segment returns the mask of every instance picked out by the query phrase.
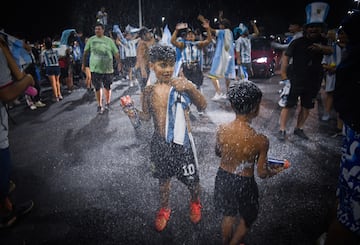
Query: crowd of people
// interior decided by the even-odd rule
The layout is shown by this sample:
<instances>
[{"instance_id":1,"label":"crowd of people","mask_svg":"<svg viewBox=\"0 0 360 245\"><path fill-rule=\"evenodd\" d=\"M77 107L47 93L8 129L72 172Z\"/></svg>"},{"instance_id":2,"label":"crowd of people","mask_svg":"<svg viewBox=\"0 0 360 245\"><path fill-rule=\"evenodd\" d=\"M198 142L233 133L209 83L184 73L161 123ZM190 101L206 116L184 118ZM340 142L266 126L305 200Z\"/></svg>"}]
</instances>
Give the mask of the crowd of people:
<instances>
[{"instance_id":1,"label":"crowd of people","mask_svg":"<svg viewBox=\"0 0 360 245\"><path fill-rule=\"evenodd\" d=\"M94 35L85 38L80 32L72 31L64 52L54 45L56 40L50 37L45 39L43 45L29 45L24 40L23 44L31 54L28 63L20 64L12 57L8 42L5 37L0 38L0 63L1 67L0 98L2 102L9 102L25 93L26 88L33 85L39 93L26 96L30 110L46 106L41 100L41 89L39 82L43 76L49 80L52 88L53 102L60 102L63 98L63 85L69 93L74 89L74 77L85 85L89 94L95 94L99 115L110 110L111 88L114 78L119 77L128 82L129 86L139 86L142 106L137 110L141 120L154 120L154 134L151 140L152 153L150 158L154 168L153 176L159 180L160 207L155 220L155 229L160 232L166 228L171 212L169 201L170 181L174 176L187 186L191 194L190 207L190 219L196 225L201 219L201 210L199 176L197 165L197 158L188 118L189 104L197 106L199 116L204 114L208 101L202 93L205 66L209 65L208 77L212 80L215 93L211 100L228 99L236 116L235 120L219 126L216 133L216 155L220 157L219 169L216 175L214 197L216 209L223 215L221 227L224 244L239 244L252 224L256 219L259 207L257 186L254 177L255 168L260 178L270 177L282 171L284 167L272 168L267 165L267 154L269 147L267 136L257 133L251 126L251 120L258 115L263 92L254 83L246 79L252 74L250 37L260 35L255 22L251 22L254 33L250 34L247 26L243 22L232 31L230 22L220 11L218 28L210 27L210 21L203 16L198 16L206 35L193 29L186 23L178 23L169 39L157 36L146 27L120 29L117 24L112 28L108 27L107 14L103 7L96 15ZM326 91L325 112L321 119L325 121L329 120L332 109L336 111L339 129L345 135L339 178L337 212L330 226L325 244L358 244L360 233L360 193L359 189L360 147L359 141L360 123L356 97L359 92L359 80L358 57L360 38L357 29L359 25L359 11L354 11L345 18L338 29L327 30L325 22L330 6L325 3L316 2L306 6L307 18L305 24L289 23L293 34L286 44L276 46L283 51L281 70L281 80L289 80L290 88L280 114L278 137L279 141L287 141L286 130L290 112L299 105L300 109L293 133L304 140L310 139L303 129L323 83ZM30 211L33 205L32 200L14 208L10 198L11 181L10 176L11 162L9 149L6 105L0 104L1 113L0 142L0 228L10 226L16 221L16 217ZM238 149L245 140L250 148ZM225 79L225 88L220 87L220 79ZM311 14L315 7L317 14ZM32 71L27 67L32 63Z\"/></svg>"}]
</instances>

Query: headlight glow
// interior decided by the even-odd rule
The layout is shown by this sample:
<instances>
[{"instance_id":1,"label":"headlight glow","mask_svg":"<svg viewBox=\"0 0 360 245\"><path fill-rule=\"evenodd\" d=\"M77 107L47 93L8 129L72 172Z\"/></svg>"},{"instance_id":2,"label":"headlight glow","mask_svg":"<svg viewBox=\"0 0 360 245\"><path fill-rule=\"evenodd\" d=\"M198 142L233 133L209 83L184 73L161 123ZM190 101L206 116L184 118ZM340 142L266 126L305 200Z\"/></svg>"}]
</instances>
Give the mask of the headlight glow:
<instances>
[{"instance_id":1,"label":"headlight glow","mask_svg":"<svg viewBox=\"0 0 360 245\"><path fill-rule=\"evenodd\" d=\"M254 62L259 63L267 63L267 57L260 57L262 58L258 58L254 60Z\"/></svg>"}]
</instances>

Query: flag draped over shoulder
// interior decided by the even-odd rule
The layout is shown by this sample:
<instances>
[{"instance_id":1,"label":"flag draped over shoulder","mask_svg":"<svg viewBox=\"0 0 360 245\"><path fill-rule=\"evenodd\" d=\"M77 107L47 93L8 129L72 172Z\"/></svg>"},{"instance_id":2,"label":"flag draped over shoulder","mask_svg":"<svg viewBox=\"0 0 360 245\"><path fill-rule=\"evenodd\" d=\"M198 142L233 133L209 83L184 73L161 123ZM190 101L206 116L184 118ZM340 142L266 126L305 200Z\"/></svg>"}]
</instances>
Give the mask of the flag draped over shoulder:
<instances>
[{"instance_id":1,"label":"flag draped over shoulder","mask_svg":"<svg viewBox=\"0 0 360 245\"><path fill-rule=\"evenodd\" d=\"M13 36L2 31L0 31L0 34L6 37L8 44L13 56L20 69L21 69L27 64L33 63L32 62L31 57L28 52L24 47L24 40L22 40Z\"/></svg>"}]
</instances>

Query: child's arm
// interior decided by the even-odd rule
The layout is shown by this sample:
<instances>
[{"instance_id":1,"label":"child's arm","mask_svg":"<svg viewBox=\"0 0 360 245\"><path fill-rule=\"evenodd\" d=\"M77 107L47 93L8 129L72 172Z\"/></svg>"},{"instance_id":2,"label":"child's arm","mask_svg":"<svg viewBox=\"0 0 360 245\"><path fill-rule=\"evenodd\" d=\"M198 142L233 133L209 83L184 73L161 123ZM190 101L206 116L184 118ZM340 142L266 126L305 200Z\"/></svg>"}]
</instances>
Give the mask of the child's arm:
<instances>
[{"instance_id":1,"label":"child's arm","mask_svg":"<svg viewBox=\"0 0 360 245\"><path fill-rule=\"evenodd\" d=\"M202 26L206 29L207 33L207 37L204 41L200 41L199 44L200 47L204 47L208 45L212 40L212 36L211 29L209 23L209 21L204 21L206 22L203 22Z\"/></svg>"},{"instance_id":2,"label":"child's arm","mask_svg":"<svg viewBox=\"0 0 360 245\"><path fill-rule=\"evenodd\" d=\"M185 92L190 96L192 103L196 106L198 110L204 111L207 107L207 103L206 99L203 95L191 82L184 78L174 78L176 79L172 79L171 84L178 92Z\"/></svg>"},{"instance_id":3,"label":"child's arm","mask_svg":"<svg viewBox=\"0 0 360 245\"><path fill-rule=\"evenodd\" d=\"M176 27L171 37L171 40L170 40L173 45L178 48L183 49L184 47L184 43L182 42L177 41L177 35L179 30L182 23L178 23L176 26Z\"/></svg>"},{"instance_id":4,"label":"child's arm","mask_svg":"<svg viewBox=\"0 0 360 245\"><path fill-rule=\"evenodd\" d=\"M270 177L275 175L285 169L283 168L285 167L279 167L275 169L276 168L269 169L267 165L267 163L268 159L267 154L269 147L269 141L267 137L263 135L260 136L260 140L259 138L258 141L260 144L260 149L257 164L257 168L258 176L261 178L265 178Z\"/></svg>"}]
</instances>

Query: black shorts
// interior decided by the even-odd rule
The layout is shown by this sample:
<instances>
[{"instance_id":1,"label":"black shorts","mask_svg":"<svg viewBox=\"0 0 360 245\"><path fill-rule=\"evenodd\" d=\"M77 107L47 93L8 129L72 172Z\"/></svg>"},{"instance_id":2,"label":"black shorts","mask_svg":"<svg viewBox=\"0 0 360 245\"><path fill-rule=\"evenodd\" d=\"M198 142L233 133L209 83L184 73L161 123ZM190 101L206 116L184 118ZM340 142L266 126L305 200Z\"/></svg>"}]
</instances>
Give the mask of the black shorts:
<instances>
[{"instance_id":1,"label":"black shorts","mask_svg":"<svg viewBox=\"0 0 360 245\"><path fill-rule=\"evenodd\" d=\"M203 83L204 76L199 63L192 64L188 64L184 63L182 66L183 72L185 77L197 86L198 89Z\"/></svg>"},{"instance_id":2,"label":"black shorts","mask_svg":"<svg viewBox=\"0 0 360 245\"><path fill-rule=\"evenodd\" d=\"M214 201L215 205L215 209L219 212L224 216L230 216L234 217L239 214L245 221L247 227L250 227L257 218L259 208L258 197L259 196L257 184L254 177L245 177L230 173L226 171L219 167L215 180Z\"/></svg>"},{"instance_id":3,"label":"black shorts","mask_svg":"<svg viewBox=\"0 0 360 245\"><path fill-rule=\"evenodd\" d=\"M173 143L167 143L163 137L154 134L151 141L150 149L151 155L150 157L153 168L153 177L160 179L168 179L174 176L183 183L188 186L193 186L199 182L199 174L198 169L196 165L193 152L191 147L187 148L181 145Z\"/></svg>"},{"instance_id":4,"label":"black shorts","mask_svg":"<svg viewBox=\"0 0 360 245\"><path fill-rule=\"evenodd\" d=\"M103 74L92 72L91 75L92 80L92 84L94 85L96 91L103 87L109 90L110 90L113 79L113 74Z\"/></svg>"},{"instance_id":5,"label":"black shorts","mask_svg":"<svg viewBox=\"0 0 360 245\"><path fill-rule=\"evenodd\" d=\"M291 108L297 105L299 96L300 98L301 106L307 109L312 109L314 108L318 92L319 92L320 86L318 87L314 86L310 87L310 86L306 87L306 86L293 85L293 83L291 83L290 91L287 100L286 106L287 108Z\"/></svg>"}]
</instances>

